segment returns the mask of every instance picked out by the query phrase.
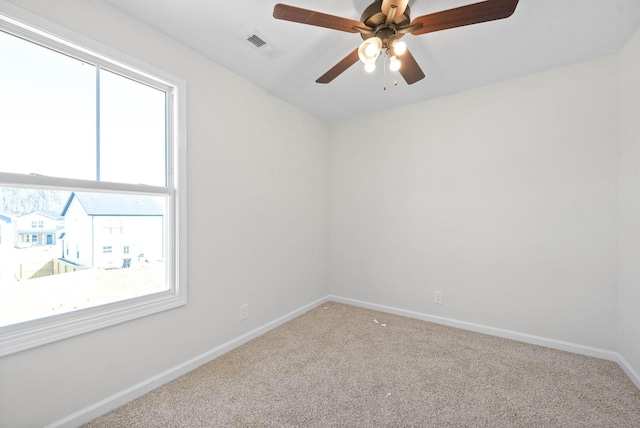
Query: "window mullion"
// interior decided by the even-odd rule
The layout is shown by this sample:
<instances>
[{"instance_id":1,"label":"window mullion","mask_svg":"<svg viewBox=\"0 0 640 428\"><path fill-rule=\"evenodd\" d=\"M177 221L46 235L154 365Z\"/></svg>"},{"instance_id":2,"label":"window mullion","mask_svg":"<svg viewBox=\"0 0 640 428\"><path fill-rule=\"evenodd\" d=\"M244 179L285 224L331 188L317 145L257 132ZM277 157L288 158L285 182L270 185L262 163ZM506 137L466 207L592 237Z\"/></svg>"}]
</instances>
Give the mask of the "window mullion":
<instances>
[{"instance_id":1,"label":"window mullion","mask_svg":"<svg viewBox=\"0 0 640 428\"><path fill-rule=\"evenodd\" d=\"M92 191L120 192L133 194L137 193L144 194L171 195L174 193L174 189L165 187L112 182L74 179L47 176L34 174L30 175L0 172L0 187L36 188L65 190L63 189L70 189Z\"/></svg>"},{"instance_id":2,"label":"window mullion","mask_svg":"<svg viewBox=\"0 0 640 428\"><path fill-rule=\"evenodd\" d=\"M96 101L95 105L96 111L96 181L100 181L101 173L100 167L101 163L100 160L101 146L100 148L101 140L101 115L100 100L101 96L100 91L100 75L101 67L96 64Z\"/></svg>"}]
</instances>

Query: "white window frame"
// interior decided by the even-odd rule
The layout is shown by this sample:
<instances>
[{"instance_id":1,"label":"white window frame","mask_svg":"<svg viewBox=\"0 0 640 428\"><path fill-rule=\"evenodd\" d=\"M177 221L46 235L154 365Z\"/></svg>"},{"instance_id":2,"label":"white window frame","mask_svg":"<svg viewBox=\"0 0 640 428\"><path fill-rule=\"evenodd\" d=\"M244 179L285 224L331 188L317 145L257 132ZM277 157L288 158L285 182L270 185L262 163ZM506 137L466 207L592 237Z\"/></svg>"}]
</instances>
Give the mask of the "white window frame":
<instances>
[{"instance_id":1,"label":"white window frame","mask_svg":"<svg viewBox=\"0 0 640 428\"><path fill-rule=\"evenodd\" d=\"M167 216L168 220L164 232L172 244L166 251L167 279L171 289L162 292L6 326L0 327L0 357L31 348L185 305L187 301L187 286L186 163L186 82L182 79L92 40L17 7L0 0L0 28L4 30L63 52L73 52L72 56L89 59L95 64L128 75L135 74L138 80L161 84L168 89L169 151L167 187L111 183L0 172L0 187L27 187L51 189L97 190L135 194L152 194L168 196Z\"/></svg>"}]
</instances>

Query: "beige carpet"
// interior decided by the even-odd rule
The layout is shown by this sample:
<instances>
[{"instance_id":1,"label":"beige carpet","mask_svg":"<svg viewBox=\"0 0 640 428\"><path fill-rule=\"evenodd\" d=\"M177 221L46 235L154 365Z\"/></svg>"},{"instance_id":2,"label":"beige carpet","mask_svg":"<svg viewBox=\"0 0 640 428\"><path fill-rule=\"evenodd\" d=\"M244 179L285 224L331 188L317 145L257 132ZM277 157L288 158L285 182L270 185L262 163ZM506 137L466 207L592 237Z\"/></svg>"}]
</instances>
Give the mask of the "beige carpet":
<instances>
[{"instance_id":1,"label":"beige carpet","mask_svg":"<svg viewBox=\"0 0 640 428\"><path fill-rule=\"evenodd\" d=\"M640 427L640 392L616 363L503 339L416 320L335 303L327 303L168 384L153 391L89 423L86 427L462 427Z\"/></svg>"}]
</instances>

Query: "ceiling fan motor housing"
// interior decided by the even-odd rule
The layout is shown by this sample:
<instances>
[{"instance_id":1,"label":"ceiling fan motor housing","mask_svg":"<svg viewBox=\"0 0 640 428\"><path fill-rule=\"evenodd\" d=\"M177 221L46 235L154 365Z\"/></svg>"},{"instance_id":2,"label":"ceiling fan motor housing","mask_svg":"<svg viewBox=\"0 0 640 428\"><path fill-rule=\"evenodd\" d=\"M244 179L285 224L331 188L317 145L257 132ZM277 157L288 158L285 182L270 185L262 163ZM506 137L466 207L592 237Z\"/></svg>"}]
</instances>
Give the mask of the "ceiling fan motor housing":
<instances>
[{"instance_id":1,"label":"ceiling fan motor housing","mask_svg":"<svg viewBox=\"0 0 640 428\"><path fill-rule=\"evenodd\" d=\"M379 37L383 43L383 48L387 48L389 39L394 36L398 39L404 36L405 32L397 32L397 27L404 27L410 25L410 9L408 4L402 14L394 16L391 22L387 24L387 16L382 11L382 0L378 0L368 6L361 15L361 22L368 27L374 29L373 34L361 33L361 37L365 40L371 37Z\"/></svg>"}]
</instances>

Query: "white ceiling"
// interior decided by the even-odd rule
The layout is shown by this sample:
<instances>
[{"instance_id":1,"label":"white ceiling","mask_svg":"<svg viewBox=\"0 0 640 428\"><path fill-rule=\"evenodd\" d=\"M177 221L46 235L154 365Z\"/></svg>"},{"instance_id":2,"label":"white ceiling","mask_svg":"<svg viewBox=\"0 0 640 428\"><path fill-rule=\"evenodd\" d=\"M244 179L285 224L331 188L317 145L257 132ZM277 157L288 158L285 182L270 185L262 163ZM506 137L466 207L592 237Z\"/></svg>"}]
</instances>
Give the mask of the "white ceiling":
<instances>
[{"instance_id":1,"label":"white ceiling","mask_svg":"<svg viewBox=\"0 0 640 428\"><path fill-rule=\"evenodd\" d=\"M379 66L373 74L366 73L359 62L328 84L318 84L314 81L361 43L361 35L273 19L273 7L279 1L251 0L104 0L126 13L203 54L219 64L294 105L325 121L336 121L384 110L440 96L618 52L640 25L640 0L521 0L511 18L415 36L409 34L404 39L427 78L408 86L398 74L398 85L394 86L394 74ZM286 4L360 21L361 12L374 0L278 0ZM410 0L411 18L476 2L479 0ZM245 39L253 33L284 53L269 60Z\"/></svg>"}]
</instances>

